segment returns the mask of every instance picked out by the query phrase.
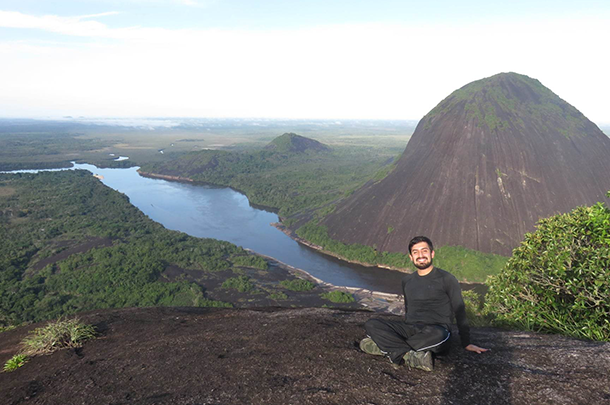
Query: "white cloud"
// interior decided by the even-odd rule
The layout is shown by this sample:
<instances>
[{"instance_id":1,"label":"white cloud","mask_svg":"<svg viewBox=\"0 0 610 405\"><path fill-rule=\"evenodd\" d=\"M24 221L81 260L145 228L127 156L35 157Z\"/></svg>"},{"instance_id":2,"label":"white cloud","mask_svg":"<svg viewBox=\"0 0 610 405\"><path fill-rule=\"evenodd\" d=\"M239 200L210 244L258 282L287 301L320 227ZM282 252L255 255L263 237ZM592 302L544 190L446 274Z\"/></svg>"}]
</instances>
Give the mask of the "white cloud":
<instances>
[{"instance_id":1,"label":"white cloud","mask_svg":"<svg viewBox=\"0 0 610 405\"><path fill-rule=\"evenodd\" d=\"M216 1L210 0L211 1L206 1L198 0L200 1L190 0L173 0L174 3L176 3L188 6L199 7L206 7L216 3Z\"/></svg>"},{"instance_id":2,"label":"white cloud","mask_svg":"<svg viewBox=\"0 0 610 405\"><path fill-rule=\"evenodd\" d=\"M52 15L47 15L41 17L23 14L18 12L8 11L0 11L0 27L11 28L35 29L68 35L96 37L117 37L116 33L124 30L111 30L105 25L96 21L85 21L90 18L97 18L105 16L117 14L116 12L109 12L91 15L71 17L63 17Z\"/></svg>"},{"instance_id":3,"label":"white cloud","mask_svg":"<svg viewBox=\"0 0 610 405\"><path fill-rule=\"evenodd\" d=\"M263 31L215 30L172 30L157 28L112 28L95 21L85 21L96 16L64 17L51 16L37 17L15 13L9 26L6 12L0 12L0 26L38 29L80 38L79 43L0 42L0 58L12 62L0 65L0 83L5 90L0 96L0 110L11 111L19 104L22 109L52 111L60 115L167 116L250 116L352 118L420 118L452 91L472 81L504 71L514 71L534 77L591 118L609 117L602 98L610 89L603 63L591 63L602 48L602 39L610 37L610 25L600 19L467 26L431 25L410 26L371 24L326 26L308 29ZM98 39L114 39L109 43L100 43Z\"/></svg>"},{"instance_id":4,"label":"white cloud","mask_svg":"<svg viewBox=\"0 0 610 405\"><path fill-rule=\"evenodd\" d=\"M112 12L106 12L88 15L85 15L76 17L76 18L81 19L96 18L103 17L120 14L121 13L114 11L110 11Z\"/></svg>"}]
</instances>

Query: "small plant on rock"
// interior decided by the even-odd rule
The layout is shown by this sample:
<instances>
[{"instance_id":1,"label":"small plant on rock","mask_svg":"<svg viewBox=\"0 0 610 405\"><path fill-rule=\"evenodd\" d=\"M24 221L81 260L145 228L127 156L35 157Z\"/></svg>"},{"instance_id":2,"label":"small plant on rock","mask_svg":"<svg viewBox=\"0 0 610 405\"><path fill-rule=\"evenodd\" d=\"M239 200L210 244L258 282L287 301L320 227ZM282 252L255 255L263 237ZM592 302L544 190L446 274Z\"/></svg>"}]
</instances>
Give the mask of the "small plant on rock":
<instances>
[{"instance_id":1,"label":"small plant on rock","mask_svg":"<svg viewBox=\"0 0 610 405\"><path fill-rule=\"evenodd\" d=\"M22 366L26 363L28 359L26 355L22 354L17 354L7 361L4 366L4 371L6 372L10 372L14 371Z\"/></svg>"}]
</instances>

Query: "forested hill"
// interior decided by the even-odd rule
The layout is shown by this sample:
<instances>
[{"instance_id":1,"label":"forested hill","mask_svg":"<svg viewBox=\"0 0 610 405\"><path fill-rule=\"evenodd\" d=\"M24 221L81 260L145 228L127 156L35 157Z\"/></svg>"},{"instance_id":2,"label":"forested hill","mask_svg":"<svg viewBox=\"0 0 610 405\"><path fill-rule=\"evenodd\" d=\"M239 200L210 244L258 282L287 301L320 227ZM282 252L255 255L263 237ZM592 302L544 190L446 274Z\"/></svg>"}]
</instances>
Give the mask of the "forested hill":
<instances>
[{"instance_id":1,"label":"forested hill","mask_svg":"<svg viewBox=\"0 0 610 405\"><path fill-rule=\"evenodd\" d=\"M266 146L266 149L284 153L291 152L301 153L307 151L329 151L331 148L318 141L292 133L286 133L276 138Z\"/></svg>"},{"instance_id":2,"label":"forested hill","mask_svg":"<svg viewBox=\"0 0 610 405\"><path fill-rule=\"evenodd\" d=\"M311 139L288 133L277 138L269 144L272 148L242 153L213 150L207 150L187 153L173 160L160 163L143 165L139 171L144 174L153 174L183 178L201 182L231 187L244 192L252 203L278 209L281 216L285 217L305 209L318 207L343 197L377 175L381 179L392 167L395 155L391 152L374 148L352 147L330 148L323 144Z\"/></svg>"},{"instance_id":3,"label":"forested hill","mask_svg":"<svg viewBox=\"0 0 610 405\"><path fill-rule=\"evenodd\" d=\"M126 196L107 187L84 170L33 174L0 174L0 315L0 326L52 318L67 314L101 308L144 306L230 306L243 300L251 305L279 305L278 300L291 305L292 293L280 285L277 272L273 283L257 281L270 277L266 261L260 257L248 255L244 250L228 242L191 237L183 233L169 230L151 220L131 204ZM296 278L282 274L287 283ZM318 295L317 287L312 293Z\"/></svg>"}]
</instances>

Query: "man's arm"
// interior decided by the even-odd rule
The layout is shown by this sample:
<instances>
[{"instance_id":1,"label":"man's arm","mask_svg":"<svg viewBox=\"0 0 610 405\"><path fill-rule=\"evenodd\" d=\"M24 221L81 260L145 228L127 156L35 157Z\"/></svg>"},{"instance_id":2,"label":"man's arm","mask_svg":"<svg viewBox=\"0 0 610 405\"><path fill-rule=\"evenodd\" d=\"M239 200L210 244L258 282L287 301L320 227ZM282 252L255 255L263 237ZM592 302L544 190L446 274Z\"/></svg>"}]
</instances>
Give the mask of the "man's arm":
<instances>
[{"instance_id":1,"label":"man's arm","mask_svg":"<svg viewBox=\"0 0 610 405\"><path fill-rule=\"evenodd\" d=\"M408 307L407 302L407 297L405 289L406 280L403 278L401 284L401 288L403 293L404 303L405 312L404 317L405 315L405 321L407 318L407 311Z\"/></svg>"},{"instance_id":2,"label":"man's arm","mask_svg":"<svg viewBox=\"0 0 610 405\"><path fill-rule=\"evenodd\" d=\"M470 330L466 315L465 306L461 292L461 288L456 278L452 276L452 280L448 284L448 294L450 298L452 307L455 315L463 347L467 350L480 354L489 350L470 343Z\"/></svg>"},{"instance_id":3,"label":"man's arm","mask_svg":"<svg viewBox=\"0 0 610 405\"><path fill-rule=\"evenodd\" d=\"M465 348L471 345L470 340L470 329L467 321L465 307L461 293L461 288L456 278L448 272L447 275L444 279L445 290L450 300L451 308L454 313L459 332L462 345Z\"/></svg>"}]
</instances>

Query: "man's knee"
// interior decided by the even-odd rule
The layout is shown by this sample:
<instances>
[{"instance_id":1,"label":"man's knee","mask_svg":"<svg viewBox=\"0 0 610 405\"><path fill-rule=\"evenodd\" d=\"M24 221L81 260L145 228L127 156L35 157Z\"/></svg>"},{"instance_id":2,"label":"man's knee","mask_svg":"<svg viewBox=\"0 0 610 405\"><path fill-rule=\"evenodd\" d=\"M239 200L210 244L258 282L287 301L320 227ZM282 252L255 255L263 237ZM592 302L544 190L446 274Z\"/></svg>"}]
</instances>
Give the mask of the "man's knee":
<instances>
[{"instance_id":1,"label":"man's knee","mask_svg":"<svg viewBox=\"0 0 610 405\"><path fill-rule=\"evenodd\" d=\"M450 332L442 326L432 325L426 325L421 332L429 336L432 341L436 341L440 342L448 339L450 335Z\"/></svg>"},{"instance_id":2,"label":"man's knee","mask_svg":"<svg viewBox=\"0 0 610 405\"><path fill-rule=\"evenodd\" d=\"M369 319L365 324L365 329L369 337L374 335L376 331L388 329L386 325L382 320L378 319Z\"/></svg>"},{"instance_id":3,"label":"man's knee","mask_svg":"<svg viewBox=\"0 0 610 405\"><path fill-rule=\"evenodd\" d=\"M446 351L449 347L450 343L449 344L450 332L442 326L432 325L428 325L423 328L421 332L427 336L427 340L430 345L425 349L438 353Z\"/></svg>"}]
</instances>

